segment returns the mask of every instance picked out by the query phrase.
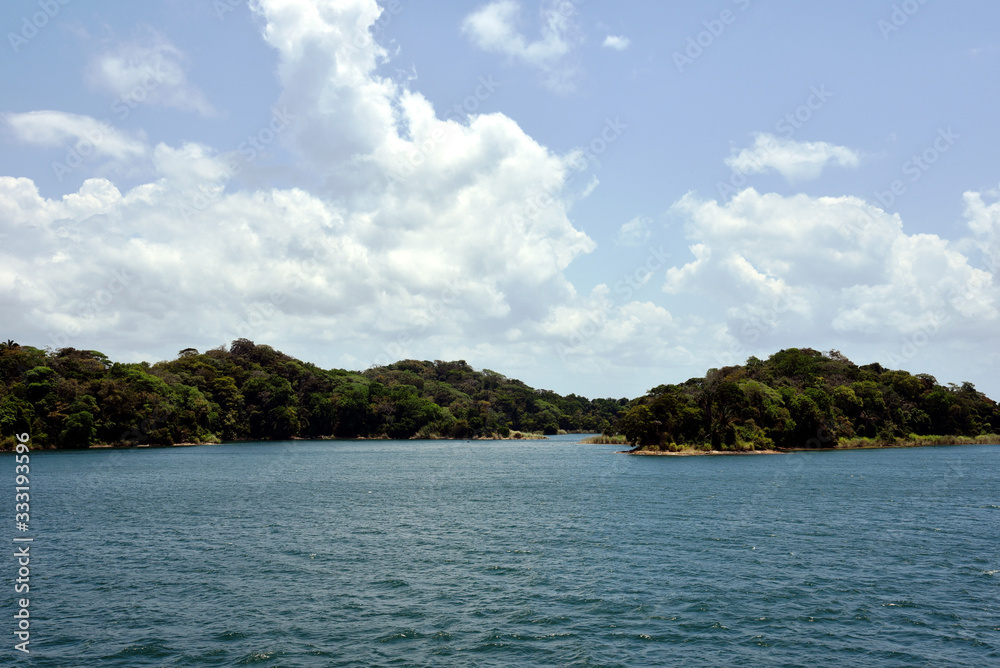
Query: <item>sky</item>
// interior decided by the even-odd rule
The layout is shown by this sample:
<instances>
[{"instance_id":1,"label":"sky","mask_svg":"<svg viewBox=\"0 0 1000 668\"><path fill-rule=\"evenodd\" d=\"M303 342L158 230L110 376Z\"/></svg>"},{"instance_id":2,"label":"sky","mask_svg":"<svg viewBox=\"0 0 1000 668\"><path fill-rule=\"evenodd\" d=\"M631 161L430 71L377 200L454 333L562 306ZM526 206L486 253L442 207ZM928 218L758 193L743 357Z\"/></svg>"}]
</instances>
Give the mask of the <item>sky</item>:
<instances>
[{"instance_id":1,"label":"sky","mask_svg":"<svg viewBox=\"0 0 1000 668\"><path fill-rule=\"evenodd\" d=\"M990 0L845 0L837 3L749 0L674 3L528 0L162 0L131 4L104 0L13 0L0 4L0 336L36 347L98 349L117 361L172 360L182 348L210 349L244 337L325 368L364 369L402 359L463 360L541 388L593 397L628 397L790 347L838 350L854 361L933 374L942 384L967 382L1000 399L1000 178L998 106L1000 5Z\"/></svg>"}]
</instances>

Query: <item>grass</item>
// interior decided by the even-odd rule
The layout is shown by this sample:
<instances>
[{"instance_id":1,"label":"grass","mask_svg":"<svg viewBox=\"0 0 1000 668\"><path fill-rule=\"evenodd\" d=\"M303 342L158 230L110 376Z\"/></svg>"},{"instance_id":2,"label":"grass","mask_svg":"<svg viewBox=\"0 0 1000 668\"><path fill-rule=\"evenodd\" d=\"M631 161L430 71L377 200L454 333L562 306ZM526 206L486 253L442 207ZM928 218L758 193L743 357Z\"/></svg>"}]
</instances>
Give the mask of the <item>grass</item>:
<instances>
[{"instance_id":1,"label":"grass","mask_svg":"<svg viewBox=\"0 0 1000 668\"><path fill-rule=\"evenodd\" d=\"M602 434L588 437L581 440L580 442L584 444L624 445L629 445L629 444L624 435L608 436Z\"/></svg>"},{"instance_id":2,"label":"grass","mask_svg":"<svg viewBox=\"0 0 1000 668\"><path fill-rule=\"evenodd\" d=\"M505 438L508 440L547 440L547 436L543 432L511 431L509 436Z\"/></svg>"},{"instance_id":3,"label":"grass","mask_svg":"<svg viewBox=\"0 0 1000 668\"><path fill-rule=\"evenodd\" d=\"M748 453L756 451L770 451L773 449L761 447L755 448L745 444L737 445L723 446L714 450L710 443L684 444L668 443L670 444L645 446L640 451L650 452L687 453L692 454L713 452L736 453Z\"/></svg>"},{"instance_id":4,"label":"grass","mask_svg":"<svg viewBox=\"0 0 1000 668\"><path fill-rule=\"evenodd\" d=\"M888 441L876 438L862 438L840 439L836 445L837 449L856 448L899 447L909 447L943 445L995 444L1000 444L1000 435L992 434L973 436L961 436L949 435L943 436L931 435L923 436L911 434L907 437Z\"/></svg>"},{"instance_id":5,"label":"grass","mask_svg":"<svg viewBox=\"0 0 1000 668\"><path fill-rule=\"evenodd\" d=\"M909 447L955 445L1000 444L1000 435L992 434L973 436L938 436L934 435L922 436L911 434L907 437L888 441L880 438L859 438L840 439L837 444L823 449L853 449L895 447ZM708 452L712 447L708 444L694 444L678 445L673 443L663 446L645 446L640 452L658 453L665 452L684 454L696 454ZM741 453L749 453L755 450L745 446L724 448L720 452ZM756 452L773 452L774 450L766 448L757 448ZM597 442L610 443L613 441L588 441L583 442Z\"/></svg>"}]
</instances>

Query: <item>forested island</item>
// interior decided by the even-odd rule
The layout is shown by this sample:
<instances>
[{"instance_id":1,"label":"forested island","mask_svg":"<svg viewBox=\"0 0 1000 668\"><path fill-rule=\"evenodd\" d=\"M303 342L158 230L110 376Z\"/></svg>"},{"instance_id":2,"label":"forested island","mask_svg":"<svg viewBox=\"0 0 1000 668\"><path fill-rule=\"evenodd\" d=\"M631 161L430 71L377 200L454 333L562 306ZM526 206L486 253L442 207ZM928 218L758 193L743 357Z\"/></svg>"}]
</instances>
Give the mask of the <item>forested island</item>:
<instances>
[{"instance_id":1,"label":"forested island","mask_svg":"<svg viewBox=\"0 0 1000 668\"><path fill-rule=\"evenodd\" d=\"M660 385L638 399L592 399L533 388L491 370L476 371L464 361L403 361L362 371L324 370L248 339L238 339L230 345L201 353L191 348L180 351L176 359L155 363L116 363L98 351L69 348L45 350L8 341L0 344L0 448L13 449L15 434L29 432L34 447L61 448L217 443L222 441L344 438L512 438L569 432L603 433L611 442L628 442L640 452L754 451L939 442L1000 442L1000 407L969 384L941 386L932 376L882 368L878 363L859 367L835 351L823 354L811 349L787 349L762 360L752 357L744 365L716 369L678 385Z\"/></svg>"},{"instance_id":2,"label":"forested island","mask_svg":"<svg viewBox=\"0 0 1000 668\"><path fill-rule=\"evenodd\" d=\"M535 389L490 370L476 371L464 361L404 361L359 372L321 369L263 345L241 338L229 346L203 352L183 349L175 360L156 363L117 363L98 351L66 348L51 352L10 342L0 344L0 433L4 450L13 448L13 434L30 432L34 446L52 448L82 448L96 445L131 446L230 441L338 438L506 438L567 432L608 432L628 399L588 399L574 395L562 396L547 390Z\"/></svg>"},{"instance_id":3,"label":"forested island","mask_svg":"<svg viewBox=\"0 0 1000 668\"><path fill-rule=\"evenodd\" d=\"M1000 443L1000 407L969 383L941 386L933 376L887 369L876 363L858 366L836 351L821 353L811 349L786 349L763 360L751 356L745 365L710 370L704 378L693 378L679 385L660 385L632 403L615 422L615 430L640 453L661 452L729 452L969 443Z\"/></svg>"}]
</instances>

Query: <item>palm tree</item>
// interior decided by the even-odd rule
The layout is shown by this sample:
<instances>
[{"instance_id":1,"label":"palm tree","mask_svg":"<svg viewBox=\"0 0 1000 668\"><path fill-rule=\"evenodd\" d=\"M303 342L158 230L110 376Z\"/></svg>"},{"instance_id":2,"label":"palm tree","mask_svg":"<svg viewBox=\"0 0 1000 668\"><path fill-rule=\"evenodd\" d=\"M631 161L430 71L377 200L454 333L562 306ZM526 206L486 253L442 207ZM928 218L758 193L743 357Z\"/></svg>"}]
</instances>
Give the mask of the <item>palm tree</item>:
<instances>
[{"instance_id":1,"label":"palm tree","mask_svg":"<svg viewBox=\"0 0 1000 668\"><path fill-rule=\"evenodd\" d=\"M5 342L0 342L0 350L5 350L19 348L19 344L10 339Z\"/></svg>"}]
</instances>

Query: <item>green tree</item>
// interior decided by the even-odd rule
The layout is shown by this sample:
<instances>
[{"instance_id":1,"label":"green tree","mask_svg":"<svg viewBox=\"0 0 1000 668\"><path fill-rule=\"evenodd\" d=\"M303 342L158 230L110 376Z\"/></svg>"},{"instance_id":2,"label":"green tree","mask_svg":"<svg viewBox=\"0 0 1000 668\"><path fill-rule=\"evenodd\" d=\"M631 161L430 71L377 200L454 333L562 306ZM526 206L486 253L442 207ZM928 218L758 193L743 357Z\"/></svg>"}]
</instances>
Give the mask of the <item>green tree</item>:
<instances>
[{"instance_id":1,"label":"green tree","mask_svg":"<svg viewBox=\"0 0 1000 668\"><path fill-rule=\"evenodd\" d=\"M342 394L334 397L336 420L335 434L339 437L356 437L369 435L372 416L365 387L354 385Z\"/></svg>"},{"instance_id":2,"label":"green tree","mask_svg":"<svg viewBox=\"0 0 1000 668\"><path fill-rule=\"evenodd\" d=\"M63 448L87 448L94 442L97 432L94 414L97 408L95 397L85 395L77 399L68 409L69 414L65 421L63 429L60 435L60 443Z\"/></svg>"},{"instance_id":3,"label":"green tree","mask_svg":"<svg viewBox=\"0 0 1000 668\"><path fill-rule=\"evenodd\" d=\"M31 431L31 424L34 418L34 414L31 404L24 400L13 395L9 394L0 398L0 438Z\"/></svg>"},{"instance_id":4,"label":"green tree","mask_svg":"<svg viewBox=\"0 0 1000 668\"><path fill-rule=\"evenodd\" d=\"M639 446L644 447L659 444L659 429L660 424L655 418L648 406L640 404L631 408L621 417L618 429L633 446Z\"/></svg>"}]
</instances>

